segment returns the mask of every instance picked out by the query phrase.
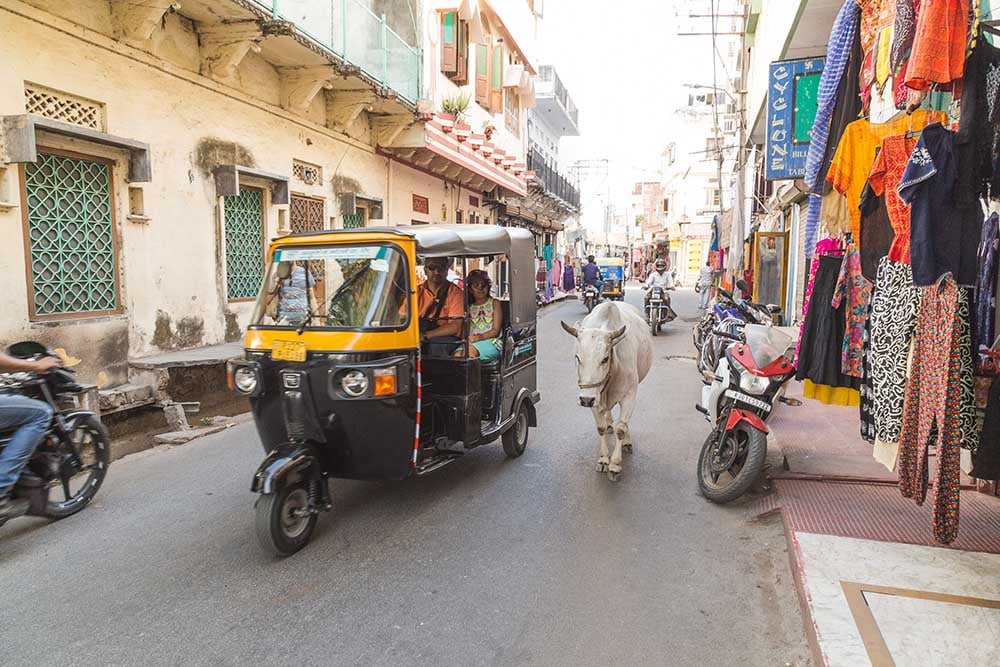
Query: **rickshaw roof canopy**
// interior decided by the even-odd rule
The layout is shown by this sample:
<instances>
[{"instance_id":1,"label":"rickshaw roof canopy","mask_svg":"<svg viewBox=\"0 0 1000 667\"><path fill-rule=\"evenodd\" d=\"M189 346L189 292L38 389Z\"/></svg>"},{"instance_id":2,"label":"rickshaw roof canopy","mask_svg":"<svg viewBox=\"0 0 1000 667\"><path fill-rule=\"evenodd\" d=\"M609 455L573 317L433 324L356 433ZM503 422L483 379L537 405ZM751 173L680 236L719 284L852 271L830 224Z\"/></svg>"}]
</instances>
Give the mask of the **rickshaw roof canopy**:
<instances>
[{"instance_id":1,"label":"rickshaw roof canopy","mask_svg":"<svg viewBox=\"0 0 1000 667\"><path fill-rule=\"evenodd\" d=\"M410 225L391 227L369 227L353 230L328 230L324 232L312 232L307 234L360 234L377 232L405 235L415 239L419 256L426 257L508 255L526 253L532 258L534 254L534 240L531 232L525 229L481 224L429 224L427 225Z\"/></svg>"}]
</instances>

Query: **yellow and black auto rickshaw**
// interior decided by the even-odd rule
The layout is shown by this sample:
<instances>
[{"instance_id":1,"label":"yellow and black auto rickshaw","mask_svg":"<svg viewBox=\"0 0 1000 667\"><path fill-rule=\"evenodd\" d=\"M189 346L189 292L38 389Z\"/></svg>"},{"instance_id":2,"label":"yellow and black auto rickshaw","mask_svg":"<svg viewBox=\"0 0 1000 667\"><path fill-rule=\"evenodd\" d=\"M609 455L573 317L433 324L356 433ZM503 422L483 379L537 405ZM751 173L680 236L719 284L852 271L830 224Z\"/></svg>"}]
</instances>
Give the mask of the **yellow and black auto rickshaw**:
<instances>
[{"instance_id":1,"label":"yellow and black auto rickshaw","mask_svg":"<svg viewBox=\"0 0 1000 667\"><path fill-rule=\"evenodd\" d=\"M320 512L332 508L328 479L397 480L427 473L459 458L468 450L500 439L507 456L518 457L527 445L529 426L536 426L536 305L534 295L533 238L527 230L484 225L431 225L423 226L299 233L277 239L270 246L264 280L245 339L246 358L229 364L230 381L236 391L248 396L266 456L253 478L252 490L260 495L256 503L256 529L262 545L273 553L286 556L302 548L310 539ZM453 347L422 343L418 305L418 266L425 258L453 258L463 270L471 258L504 271L509 279L509 299L501 299L503 329L496 340L500 358L487 360L469 354L469 295L464 291L463 327Z\"/></svg>"},{"instance_id":2,"label":"yellow and black auto rickshaw","mask_svg":"<svg viewBox=\"0 0 1000 667\"><path fill-rule=\"evenodd\" d=\"M596 263L601 273L603 284L602 298L608 300L624 300L624 260L620 257L601 257L596 259Z\"/></svg>"}]
</instances>

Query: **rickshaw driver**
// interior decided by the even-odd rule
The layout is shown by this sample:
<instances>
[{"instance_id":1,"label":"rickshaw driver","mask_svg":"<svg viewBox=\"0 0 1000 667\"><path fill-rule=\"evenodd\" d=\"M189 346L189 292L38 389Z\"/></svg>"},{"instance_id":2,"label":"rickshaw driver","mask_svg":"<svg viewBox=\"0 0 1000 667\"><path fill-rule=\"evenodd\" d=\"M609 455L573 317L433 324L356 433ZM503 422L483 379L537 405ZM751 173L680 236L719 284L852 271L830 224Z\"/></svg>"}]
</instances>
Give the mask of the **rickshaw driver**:
<instances>
[{"instance_id":1,"label":"rickshaw driver","mask_svg":"<svg viewBox=\"0 0 1000 667\"><path fill-rule=\"evenodd\" d=\"M421 342L426 342L433 338L461 336L464 322L464 296L461 288L446 279L452 260L446 257L433 257L426 260L423 267L428 278L418 286L418 310L421 327Z\"/></svg>"}]
</instances>

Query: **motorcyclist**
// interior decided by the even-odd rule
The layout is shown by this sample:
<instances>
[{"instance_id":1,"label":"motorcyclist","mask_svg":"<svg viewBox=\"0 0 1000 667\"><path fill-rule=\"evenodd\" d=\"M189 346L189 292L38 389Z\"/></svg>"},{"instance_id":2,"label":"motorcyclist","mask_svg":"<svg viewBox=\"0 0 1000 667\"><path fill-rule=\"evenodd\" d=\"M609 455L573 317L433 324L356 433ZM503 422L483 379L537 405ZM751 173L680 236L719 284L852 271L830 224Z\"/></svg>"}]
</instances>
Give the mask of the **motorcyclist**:
<instances>
[{"instance_id":1,"label":"motorcyclist","mask_svg":"<svg viewBox=\"0 0 1000 667\"><path fill-rule=\"evenodd\" d=\"M604 284L599 267L595 264L595 258L592 254L587 257L588 262L582 269L584 287L590 285L594 285L597 289L599 299L603 292L603 288Z\"/></svg>"},{"instance_id":2,"label":"motorcyclist","mask_svg":"<svg viewBox=\"0 0 1000 667\"><path fill-rule=\"evenodd\" d=\"M644 283L644 287L646 291L644 302L647 307L650 300L651 291L653 287L659 287L666 291L674 289L674 282L672 274L668 272L666 262L664 258L658 258L655 263L653 272L648 275ZM664 294L665 298L669 306L669 296Z\"/></svg>"},{"instance_id":3,"label":"motorcyclist","mask_svg":"<svg viewBox=\"0 0 1000 667\"><path fill-rule=\"evenodd\" d=\"M15 429L5 448L0 453L0 522L23 515L27 509L27 501L10 499L10 493L25 466L44 436L53 414L51 407L44 402L17 395L0 395L0 429L5 430ZM44 373L62 364L60 359L48 357L36 361L20 359L0 353L0 373L25 372Z\"/></svg>"}]
</instances>

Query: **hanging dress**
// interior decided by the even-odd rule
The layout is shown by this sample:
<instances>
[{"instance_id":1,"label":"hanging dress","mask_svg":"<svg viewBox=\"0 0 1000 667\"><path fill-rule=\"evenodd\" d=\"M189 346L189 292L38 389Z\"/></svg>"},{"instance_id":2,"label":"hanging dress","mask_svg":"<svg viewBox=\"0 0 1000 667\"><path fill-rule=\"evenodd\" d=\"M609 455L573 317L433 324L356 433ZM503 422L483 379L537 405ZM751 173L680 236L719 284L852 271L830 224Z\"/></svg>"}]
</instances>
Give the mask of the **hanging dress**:
<instances>
[{"instance_id":1,"label":"hanging dress","mask_svg":"<svg viewBox=\"0 0 1000 667\"><path fill-rule=\"evenodd\" d=\"M938 431L936 454L937 469L932 524L935 540L947 544L953 542L958 535L961 424L960 411L961 393L960 327L957 320L959 307L959 287L950 275L944 277L939 285L921 289L919 310L915 332L912 368L904 409L899 458L899 486L904 497L913 499L921 506L926 498L929 477L928 444L932 426L936 424Z\"/></svg>"}]
</instances>

